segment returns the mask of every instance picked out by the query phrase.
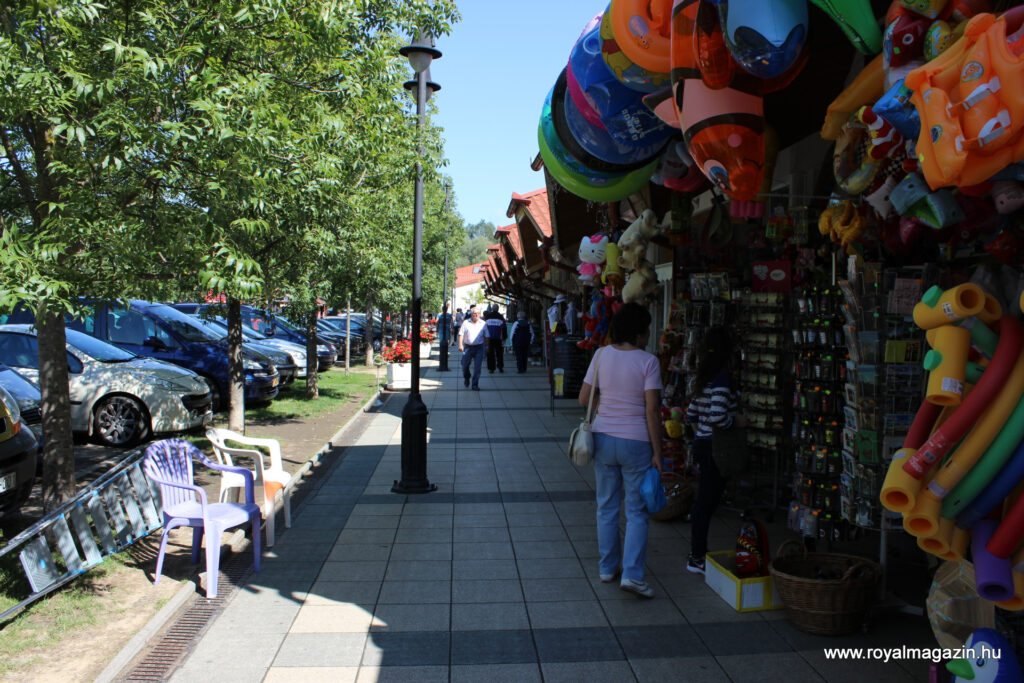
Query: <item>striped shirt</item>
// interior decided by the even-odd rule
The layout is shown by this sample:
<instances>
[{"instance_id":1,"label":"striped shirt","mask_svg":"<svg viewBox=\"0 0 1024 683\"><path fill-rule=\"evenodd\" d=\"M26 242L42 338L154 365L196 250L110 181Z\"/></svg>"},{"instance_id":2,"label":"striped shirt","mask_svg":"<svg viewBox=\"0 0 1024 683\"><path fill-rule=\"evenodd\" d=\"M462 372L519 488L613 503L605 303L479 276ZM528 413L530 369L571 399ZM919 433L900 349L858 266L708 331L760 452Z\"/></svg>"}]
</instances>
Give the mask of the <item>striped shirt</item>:
<instances>
[{"instance_id":1,"label":"striped shirt","mask_svg":"<svg viewBox=\"0 0 1024 683\"><path fill-rule=\"evenodd\" d=\"M695 440L710 440L712 436L712 428L728 429L732 427L737 411L737 399L732 387L732 378L727 372L721 372L705 386L701 393L692 399L685 415L685 419L688 423L695 424Z\"/></svg>"}]
</instances>

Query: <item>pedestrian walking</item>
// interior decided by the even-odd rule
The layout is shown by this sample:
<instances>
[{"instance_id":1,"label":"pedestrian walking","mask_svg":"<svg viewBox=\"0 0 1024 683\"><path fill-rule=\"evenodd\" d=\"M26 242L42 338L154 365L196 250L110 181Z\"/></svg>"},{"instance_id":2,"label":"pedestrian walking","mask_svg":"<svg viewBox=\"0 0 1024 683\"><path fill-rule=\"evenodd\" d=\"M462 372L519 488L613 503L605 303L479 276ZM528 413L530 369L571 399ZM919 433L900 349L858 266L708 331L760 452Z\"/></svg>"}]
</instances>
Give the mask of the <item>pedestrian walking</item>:
<instances>
[{"instance_id":1,"label":"pedestrian walking","mask_svg":"<svg viewBox=\"0 0 1024 683\"><path fill-rule=\"evenodd\" d=\"M452 344L459 335L459 331L462 324L465 316L461 308L457 308L456 312L453 319L453 329Z\"/></svg>"},{"instance_id":2,"label":"pedestrian walking","mask_svg":"<svg viewBox=\"0 0 1024 683\"><path fill-rule=\"evenodd\" d=\"M517 312L517 320L512 329L511 337L513 350L516 358L517 366L517 371L521 374L526 372L528 358L530 346L535 341L535 335L532 325L528 322L524 311Z\"/></svg>"},{"instance_id":3,"label":"pedestrian walking","mask_svg":"<svg viewBox=\"0 0 1024 683\"><path fill-rule=\"evenodd\" d=\"M731 373L735 356L734 340L728 329L723 327L712 327L707 332L698 349L695 385L697 389L685 413L685 419L693 428L691 454L700 472L699 482L692 513L691 550L685 567L692 573L704 574L708 532L711 518L721 499L726 481L713 458L712 440L713 430L744 426L745 420L737 411L738 402Z\"/></svg>"},{"instance_id":4,"label":"pedestrian walking","mask_svg":"<svg viewBox=\"0 0 1024 683\"><path fill-rule=\"evenodd\" d=\"M508 336L507 322L504 316L500 313L496 304L491 304L484 316L486 327L485 333L487 348L487 365L489 373L493 374L496 368L502 374L504 370L504 343Z\"/></svg>"},{"instance_id":5,"label":"pedestrian walking","mask_svg":"<svg viewBox=\"0 0 1024 683\"><path fill-rule=\"evenodd\" d=\"M472 390L479 391L479 378L484 354L485 330L486 323L479 319L479 314L476 308L471 308L469 318L465 319L460 327L459 342L459 349L462 354L462 369L464 377L464 386L469 387L472 379ZM470 362L473 363L472 378L470 374Z\"/></svg>"},{"instance_id":6,"label":"pedestrian walking","mask_svg":"<svg viewBox=\"0 0 1024 683\"><path fill-rule=\"evenodd\" d=\"M587 407L592 390L598 392L594 403L597 413L592 423L597 505L597 531L600 556L599 565L600 580L608 584L621 574L620 589L647 598L653 597L654 591L644 580L648 526L648 514L641 492L641 485L646 473L652 466L661 469L661 442L660 397L662 385L658 358L643 350L649 340L651 317L647 310L635 302L624 304L612 318L610 328L611 345L599 349L589 366L579 396L580 404ZM623 543L619 535L619 520L623 494L625 498L626 527Z\"/></svg>"}]
</instances>

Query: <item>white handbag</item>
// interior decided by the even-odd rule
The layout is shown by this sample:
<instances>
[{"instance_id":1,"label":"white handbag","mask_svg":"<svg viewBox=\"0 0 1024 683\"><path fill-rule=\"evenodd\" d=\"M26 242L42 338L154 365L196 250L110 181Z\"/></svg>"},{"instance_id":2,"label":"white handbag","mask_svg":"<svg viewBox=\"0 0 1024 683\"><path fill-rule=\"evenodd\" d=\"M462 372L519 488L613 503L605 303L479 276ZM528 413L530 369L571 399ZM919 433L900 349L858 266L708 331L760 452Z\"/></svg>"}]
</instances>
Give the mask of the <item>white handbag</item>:
<instances>
[{"instance_id":1,"label":"white handbag","mask_svg":"<svg viewBox=\"0 0 1024 683\"><path fill-rule=\"evenodd\" d=\"M585 466L590 464L593 458L594 450L591 416L594 395L597 391L599 365L598 360L601 350L599 350L594 359L594 381L589 398L586 416L571 434L569 444L569 457L575 466Z\"/></svg>"}]
</instances>

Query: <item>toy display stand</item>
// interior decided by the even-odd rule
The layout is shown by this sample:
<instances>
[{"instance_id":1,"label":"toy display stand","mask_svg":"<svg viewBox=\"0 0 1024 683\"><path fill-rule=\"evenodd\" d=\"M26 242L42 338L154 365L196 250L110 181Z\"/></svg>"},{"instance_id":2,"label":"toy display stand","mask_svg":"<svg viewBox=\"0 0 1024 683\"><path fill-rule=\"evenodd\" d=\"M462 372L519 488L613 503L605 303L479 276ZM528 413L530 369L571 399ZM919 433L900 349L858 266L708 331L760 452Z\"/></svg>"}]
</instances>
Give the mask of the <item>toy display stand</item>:
<instances>
[{"instance_id":1,"label":"toy display stand","mask_svg":"<svg viewBox=\"0 0 1024 683\"><path fill-rule=\"evenodd\" d=\"M577 337L559 335L549 338L550 342L549 353L551 372L550 392L549 392L551 414L555 413L555 399L576 399L579 395L589 365L590 355L586 350L580 348L576 345L581 339Z\"/></svg>"}]
</instances>

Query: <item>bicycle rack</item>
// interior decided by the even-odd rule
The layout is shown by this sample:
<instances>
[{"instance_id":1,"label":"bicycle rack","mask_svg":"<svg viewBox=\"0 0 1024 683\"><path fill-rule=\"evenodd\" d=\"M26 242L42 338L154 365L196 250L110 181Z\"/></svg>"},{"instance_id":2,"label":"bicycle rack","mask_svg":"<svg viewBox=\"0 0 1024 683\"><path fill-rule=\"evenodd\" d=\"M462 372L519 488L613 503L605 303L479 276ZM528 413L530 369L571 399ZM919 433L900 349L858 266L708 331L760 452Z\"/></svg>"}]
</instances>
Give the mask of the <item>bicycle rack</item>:
<instances>
[{"instance_id":1,"label":"bicycle rack","mask_svg":"<svg viewBox=\"0 0 1024 683\"><path fill-rule=\"evenodd\" d=\"M32 590L28 597L0 614L0 622L5 620L36 600L59 588L103 561L106 556L119 552L162 526L158 490L143 473L141 467L143 452L140 448L83 490L79 494L15 537L0 552L0 559L17 551L21 566Z\"/></svg>"}]
</instances>

